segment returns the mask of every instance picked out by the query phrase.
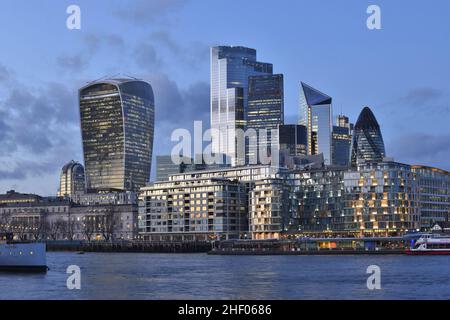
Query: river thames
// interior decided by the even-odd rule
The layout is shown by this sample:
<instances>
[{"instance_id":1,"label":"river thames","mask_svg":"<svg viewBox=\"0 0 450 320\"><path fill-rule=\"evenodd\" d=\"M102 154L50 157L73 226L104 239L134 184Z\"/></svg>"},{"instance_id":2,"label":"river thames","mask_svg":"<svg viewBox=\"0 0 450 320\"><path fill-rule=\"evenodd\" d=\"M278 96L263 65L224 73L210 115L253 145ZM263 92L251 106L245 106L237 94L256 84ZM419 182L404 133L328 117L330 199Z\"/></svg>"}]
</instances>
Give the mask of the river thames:
<instances>
[{"instance_id":1,"label":"river thames","mask_svg":"<svg viewBox=\"0 0 450 320\"><path fill-rule=\"evenodd\" d=\"M376 256L361 255L357 256L209 256L205 254L145 254L123 253L89 253L81 254L62 252L49 252L47 258L50 269L47 274L8 274L0 273L0 299L256 299L450 299L450 256L404 256L398 255ZM81 290L68 290L66 283L68 276L65 271L69 265L78 265L81 270ZM381 290L368 290L366 282L369 275L366 271L369 265L378 265L381 270Z\"/></svg>"}]
</instances>

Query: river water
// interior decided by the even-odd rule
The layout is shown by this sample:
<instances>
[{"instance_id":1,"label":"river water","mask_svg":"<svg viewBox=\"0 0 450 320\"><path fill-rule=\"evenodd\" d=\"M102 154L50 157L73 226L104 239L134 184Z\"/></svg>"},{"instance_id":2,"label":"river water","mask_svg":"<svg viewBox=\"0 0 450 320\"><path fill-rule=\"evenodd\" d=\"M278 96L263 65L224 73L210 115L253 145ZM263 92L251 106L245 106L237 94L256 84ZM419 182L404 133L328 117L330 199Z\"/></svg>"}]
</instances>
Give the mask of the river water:
<instances>
[{"instance_id":1,"label":"river water","mask_svg":"<svg viewBox=\"0 0 450 320\"><path fill-rule=\"evenodd\" d=\"M210 256L203 254L87 253L82 255L64 252L48 252L47 258L50 269L47 274L0 274L0 299L450 299L450 256L402 256L396 255L374 256ZM66 282L69 276L66 271L69 265L78 265L81 271L81 290L68 290ZM369 290L366 283L369 276L366 272L369 265L378 265L381 271L381 290Z\"/></svg>"}]
</instances>

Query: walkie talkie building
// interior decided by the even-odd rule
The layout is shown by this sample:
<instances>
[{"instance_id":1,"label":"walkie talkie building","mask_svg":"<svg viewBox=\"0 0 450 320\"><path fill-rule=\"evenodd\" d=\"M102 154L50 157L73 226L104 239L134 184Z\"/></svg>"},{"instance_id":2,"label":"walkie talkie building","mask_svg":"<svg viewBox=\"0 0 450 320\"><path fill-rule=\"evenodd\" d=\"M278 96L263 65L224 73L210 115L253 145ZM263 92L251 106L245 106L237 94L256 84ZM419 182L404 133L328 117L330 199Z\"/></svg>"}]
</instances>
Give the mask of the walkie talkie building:
<instances>
[{"instance_id":1,"label":"walkie talkie building","mask_svg":"<svg viewBox=\"0 0 450 320\"><path fill-rule=\"evenodd\" d=\"M116 190L127 191L136 191L148 182L150 175L154 130L154 97L151 85L146 82L134 79L121 78L103 80L94 82L80 89L79 94L81 128L85 166L86 183L88 192L96 192Z\"/></svg>"}]
</instances>

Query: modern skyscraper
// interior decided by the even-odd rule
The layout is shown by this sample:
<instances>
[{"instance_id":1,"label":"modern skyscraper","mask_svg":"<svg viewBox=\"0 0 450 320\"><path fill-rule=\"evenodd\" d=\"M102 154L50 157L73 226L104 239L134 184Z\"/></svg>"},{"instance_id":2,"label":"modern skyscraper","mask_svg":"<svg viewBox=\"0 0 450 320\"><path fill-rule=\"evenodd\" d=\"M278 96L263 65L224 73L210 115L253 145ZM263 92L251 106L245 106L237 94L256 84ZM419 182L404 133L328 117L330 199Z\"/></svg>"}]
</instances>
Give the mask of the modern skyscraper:
<instances>
[{"instance_id":1,"label":"modern skyscraper","mask_svg":"<svg viewBox=\"0 0 450 320\"><path fill-rule=\"evenodd\" d=\"M279 144L280 150L286 150L289 156L307 155L307 131L305 126L301 125L295 125L288 124L284 125L279 125Z\"/></svg>"},{"instance_id":2,"label":"modern skyscraper","mask_svg":"<svg viewBox=\"0 0 450 320\"><path fill-rule=\"evenodd\" d=\"M180 156L180 163L174 163L171 155L156 156L156 179L158 182L163 181L167 181L170 175L175 174L184 173L188 168L192 167L193 160L187 157L181 158Z\"/></svg>"},{"instance_id":3,"label":"modern skyscraper","mask_svg":"<svg viewBox=\"0 0 450 320\"><path fill-rule=\"evenodd\" d=\"M72 196L85 193L85 174L84 167L79 163L72 160L72 161L63 166L60 177L60 187L58 193L58 197L72 197Z\"/></svg>"},{"instance_id":4,"label":"modern skyscraper","mask_svg":"<svg viewBox=\"0 0 450 320\"><path fill-rule=\"evenodd\" d=\"M259 153L261 149L269 156L273 150L271 150L272 138L276 143L277 137L272 137L272 135L278 128L278 126L284 124L284 100L283 77L282 73L277 75L249 76L248 102L247 123L247 130L254 129L257 135L257 141L254 139L249 139L248 152L248 159L253 164L260 163Z\"/></svg>"},{"instance_id":5,"label":"modern skyscraper","mask_svg":"<svg viewBox=\"0 0 450 320\"><path fill-rule=\"evenodd\" d=\"M304 125L307 129L307 138L308 154L311 155L323 153L325 162L325 164L330 165L332 161L331 147L332 141L332 98L329 96L321 92L302 82L300 90L300 110L299 124Z\"/></svg>"},{"instance_id":6,"label":"modern skyscraper","mask_svg":"<svg viewBox=\"0 0 450 320\"><path fill-rule=\"evenodd\" d=\"M88 192L95 192L112 190L135 191L144 186L149 179L152 155L154 128L154 97L151 85L144 81L128 78L95 81L80 89L79 95L81 127L82 135L86 178Z\"/></svg>"},{"instance_id":7,"label":"modern skyscraper","mask_svg":"<svg viewBox=\"0 0 450 320\"><path fill-rule=\"evenodd\" d=\"M241 155L238 154L238 146L236 143L236 134L238 129L245 130L248 110L248 84L249 76L272 74L273 64L263 63L256 61L256 50L244 47L236 46L217 46L211 48L211 128L220 134L212 138L212 152L216 154L224 154L230 157L232 166L243 165L245 162L245 154Z\"/></svg>"},{"instance_id":8,"label":"modern skyscraper","mask_svg":"<svg viewBox=\"0 0 450 320\"><path fill-rule=\"evenodd\" d=\"M358 162L362 161L375 162L381 162L385 156L385 148L383 139L378 122L369 107L365 107L359 116L355 126L354 131L351 162L353 166L356 166Z\"/></svg>"},{"instance_id":9,"label":"modern skyscraper","mask_svg":"<svg viewBox=\"0 0 450 320\"><path fill-rule=\"evenodd\" d=\"M346 166L350 165L352 138L353 124L349 124L349 118L343 115L339 115L337 118L337 125L333 126L332 141L332 163L335 165Z\"/></svg>"}]
</instances>

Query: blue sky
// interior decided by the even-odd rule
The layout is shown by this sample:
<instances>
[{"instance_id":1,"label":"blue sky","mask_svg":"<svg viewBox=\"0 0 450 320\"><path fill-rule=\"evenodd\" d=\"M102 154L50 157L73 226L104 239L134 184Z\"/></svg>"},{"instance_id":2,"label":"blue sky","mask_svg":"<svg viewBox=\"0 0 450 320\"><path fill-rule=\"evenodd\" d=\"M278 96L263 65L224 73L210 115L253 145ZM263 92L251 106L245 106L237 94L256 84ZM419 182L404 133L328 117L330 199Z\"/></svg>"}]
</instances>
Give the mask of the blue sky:
<instances>
[{"instance_id":1,"label":"blue sky","mask_svg":"<svg viewBox=\"0 0 450 320\"><path fill-rule=\"evenodd\" d=\"M425 1L301 0L188 0L98 0L94 1L66 0L3 0L0 6L0 142L2 149L0 156L0 193L12 188L20 191L50 195L56 193L60 168L71 159L82 161L76 90L87 82L108 75L122 74L135 76L150 81L155 91L157 119L154 155L167 153L171 150L170 134L173 129L181 127L191 128L193 120L209 121L209 47L217 44L250 46L258 50L258 60L273 63L275 72L285 74L285 110L287 122L295 122L297 118L299 82L303 81L334 97L334 114L342 112L355 121L363 106L367 105L372 108L381 126L388 155L403 162L436 166L450 171L450 90L449 86L450 62L450 3L445 0ZM67 30L66 25L66 8L73 3L81 7L82 30ZM378 4L381 8L382 30L367 30L366 25L368 4Z\"/></svg>"}]
</instances>

